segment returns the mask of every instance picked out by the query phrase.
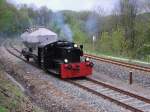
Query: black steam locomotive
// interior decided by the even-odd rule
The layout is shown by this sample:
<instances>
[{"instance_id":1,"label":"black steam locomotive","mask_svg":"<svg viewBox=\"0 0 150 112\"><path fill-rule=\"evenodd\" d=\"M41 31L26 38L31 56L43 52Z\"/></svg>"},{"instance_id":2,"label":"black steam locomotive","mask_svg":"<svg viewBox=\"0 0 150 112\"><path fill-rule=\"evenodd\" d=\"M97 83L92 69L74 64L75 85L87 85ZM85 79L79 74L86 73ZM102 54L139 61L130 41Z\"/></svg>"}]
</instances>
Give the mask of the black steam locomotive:
<instances>
[{"instance_id":1,"label":"black steam locomotive","mask_svg":"<svg viewBox=\"0 0 150 112\"><path fill-rule=\"evenodd\" d=\"M67 78L80 77L84 77L92 74L93 63L89 61L89 58L83 58L83 45L78 46L78 45L72 42L64 41L58 41L48 44L39 45L37 51L37 55L33 54L33 52L31 48L26 49L22 50L22 53L25 58L29 61L30 58L33 58L38 64L41 68L47 71L57 74L59 74L61 78Z\"/></svg>"}]
</instances>

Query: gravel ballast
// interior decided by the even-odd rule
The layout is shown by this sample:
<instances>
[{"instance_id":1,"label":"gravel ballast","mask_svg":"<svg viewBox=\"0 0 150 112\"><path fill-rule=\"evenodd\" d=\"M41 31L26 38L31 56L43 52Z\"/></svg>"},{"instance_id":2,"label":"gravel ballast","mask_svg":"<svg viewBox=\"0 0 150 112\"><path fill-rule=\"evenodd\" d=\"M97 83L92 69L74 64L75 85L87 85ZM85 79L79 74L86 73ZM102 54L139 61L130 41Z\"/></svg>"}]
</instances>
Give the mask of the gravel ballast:
<instances>
[{"instance_id":1,"label":"gravel ballast","mask_svg":"<svg viewBox=\"0 0 150 112\"><path fill-rule=\"evenodd\" d=\"M133 82L136 83L137 83L145 87L150 88L150 73L141 71L128 68L124 67L109 63L99 61L93 60L92 60L94 63L94 69L95 71L109 76L113 78L117 78L122 80L128 82L129 78L129 73L132 72L133 74Z\"/></svg>"},{"instance_id":2,"label":"gravel ballast","mask_svg":"<svg viewBox=\"0 0 150 112\"><path fill-rule=\"evenodd\" d=\"M114 78L116 78L123 81L128 82L129 78L129 73L132 72L133 74L133 83L137 83L137 84L141 85L150 89L150 73L148 72L141 71L133 69L128 68L126 67L120 66L113 64L105 62L99 61L92 59L92 60L94 63L94 68L95 72L101 73L111 77ZM14 41L16 46L20 46L20 48L18 47L20 50L23 46L23 44L20 44L22 43L18 40L16 40Z\"/></svg>"},{"instance_id":3,"label":"gravel ballast","mask_svg":"<svg viewBox=\"0 0 150 112\"><path fill-rule=\"evenodd\" d=\"M118 112L123 111L127 112L127 110L115 104L94 95L68 83L63 81L44 72L43 71L36 68L17 59L13 56L9 55L5 49L1 48L0 51L2 54L0 58L1 62L4 64L4 68L8 70L9 72L13 72L13 77L14 77L26 88L27 92L30 96L37 104L43 108L48 111L57 112L63 111L78 112L92 112L96 111L103 112Z\"/></svg>"}]
</instances>

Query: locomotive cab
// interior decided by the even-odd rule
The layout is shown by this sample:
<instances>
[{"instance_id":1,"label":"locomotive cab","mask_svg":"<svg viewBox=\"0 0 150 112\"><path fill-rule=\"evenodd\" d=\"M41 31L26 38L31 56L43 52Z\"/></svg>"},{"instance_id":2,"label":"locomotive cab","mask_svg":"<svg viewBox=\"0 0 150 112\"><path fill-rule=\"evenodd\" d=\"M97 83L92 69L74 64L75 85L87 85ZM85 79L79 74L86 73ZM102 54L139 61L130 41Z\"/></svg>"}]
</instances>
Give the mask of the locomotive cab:
<instances>
[{"instance_id":1,"label":"locomotive cab","mask_svg":"<svg viewBox=\"0 0 150 112\"><path fill-rule=\"evenodd\" d=\"M83 55L83 47L78 47L77 44L71 42L65 41L57 41L53 43L47 45L41 46L38 49L39 65L43 68L53 73L58 74L59 74L61 78L67 78L80 77L90 75L92 74L92 71L93 63L88 61L82 61L81 58Z\"/></svg>"}]
</instances>

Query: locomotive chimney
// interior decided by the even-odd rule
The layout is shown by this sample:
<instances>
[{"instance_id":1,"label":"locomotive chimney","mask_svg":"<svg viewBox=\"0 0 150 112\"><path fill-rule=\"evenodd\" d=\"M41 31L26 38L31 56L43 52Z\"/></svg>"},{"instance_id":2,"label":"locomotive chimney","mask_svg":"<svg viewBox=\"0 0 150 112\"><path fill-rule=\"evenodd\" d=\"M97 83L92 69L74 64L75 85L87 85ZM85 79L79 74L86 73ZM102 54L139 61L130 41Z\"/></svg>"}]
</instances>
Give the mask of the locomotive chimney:
<instances>
[{"instance_id":1,"label":"locomotive chimney","mask_svg":"<svg viewBox=\"0 0 150 112\"><path fill-rule=\"evenodd\" d=\"M83 50L83 45L80 45L80 49Z\"/></svg>"}]
</instances>

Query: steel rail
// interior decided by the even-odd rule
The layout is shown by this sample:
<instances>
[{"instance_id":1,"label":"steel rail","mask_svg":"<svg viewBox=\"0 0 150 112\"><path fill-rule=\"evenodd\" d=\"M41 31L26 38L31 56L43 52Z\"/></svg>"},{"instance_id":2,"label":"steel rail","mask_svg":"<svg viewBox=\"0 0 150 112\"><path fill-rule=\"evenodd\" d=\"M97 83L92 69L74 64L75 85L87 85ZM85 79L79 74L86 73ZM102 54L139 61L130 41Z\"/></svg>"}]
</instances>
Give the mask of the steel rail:
<instances>
[{"instance_id":1,"label":"steel rail","mask_svg":"<svg viewBox=\"0 0 150 112\"><path fill-rule=\"evenodd\" d=\"M147 103L150 103L150 99L140 96L136 94L131 93L131 92L120 89L111 85L107 84L103 82L98 81L88 77L85 78L90 81L103 86L111 89L117 91L121 93L123 93L130 96L138 99ZM18 49L11 45L12 48L18 52L21 53ZM33 64L32 63L27 61L23 59L25 61L29 63L29 64ZM16 57L20 58L19 56ZM15 54L14 53L14 55L15 55ZM22 59L23 58L21 58L21 59ZM35 65L34 64L34 66L35 66Z\"/></svg>"},{"instance_id":2,"label":"steel rail","mask_svg":"<svg viewBox=\"0 0 150 112\"><path fill-rule=\"evenodd\" d=\"M121 61L119 61L111 59L101 57L88 54L84 54L84 56L91 58L95 60L101 61L113 64L125 67L133 69L142 71L146 72L150 72L150 67L147 67L139 65L129 63Z\"/></svg>"},{"instance_id":3,"label":"steel rail","mask_svg":"<svg viewBox=\"0 0 150 112\"><path fill-rule=\"evenodd\" d=\"M68 82L80 88L82 88L82 89L87 91L95 95L99 96L112 102L116 103L116 104L121 106L134 112L145 112L143 111L138 109L132 106L126 104L117 100L106 95L102 94L99 92L93 90L80 84L75 82L76 81L70 80L65 80Z\"/></svg>"},{"instance_id":4,"label":"steel rail","mask_svg":"<svg viewBox=\"0 0 150 112\"><path fill-rule=\"evenodd\" d=\"M88 77L86 78L89 82L90 81L96 84L101 85L105 87L113 90L124 94L138 99L142 101L150 104L150 99L140 96L136 94L132 93L128 91L126 91L117 87L115 87L111 85L107 84L103 82L98 81L94 79L92 79Z\"/></svg>"},{"instance_id":5,"label":"steel rail","mask_svg":"<svg viewBox=\"0 0 150 112\"><path fill-rule=\"evenodd\" d=\"M108 100L117 104L132 111L137 112L143 112L143 111L131 106L119 101L114 99L110 97L100 93L89 88L81 85L77 83L72 80L63 80L70 83L83 89L96 95L99 96L103 97L104 99L108 99ZM117 91L121 93L123 93L130 96L138 99L147 103L150 103L150 100L144 97L140 96L134 94L123 90L103 83L90 78L85 78L88 80L95 83L96 84L98 84L111 89ZM34 66L35 67L40 68L36 66L32 63L30 62L28 62L24 59L14 53L8 49L5 45L5 49L11 54L25 62ZM20 51L11 45L11 47L19 53L21 53Z\"/></svg>"}]
</instances>

